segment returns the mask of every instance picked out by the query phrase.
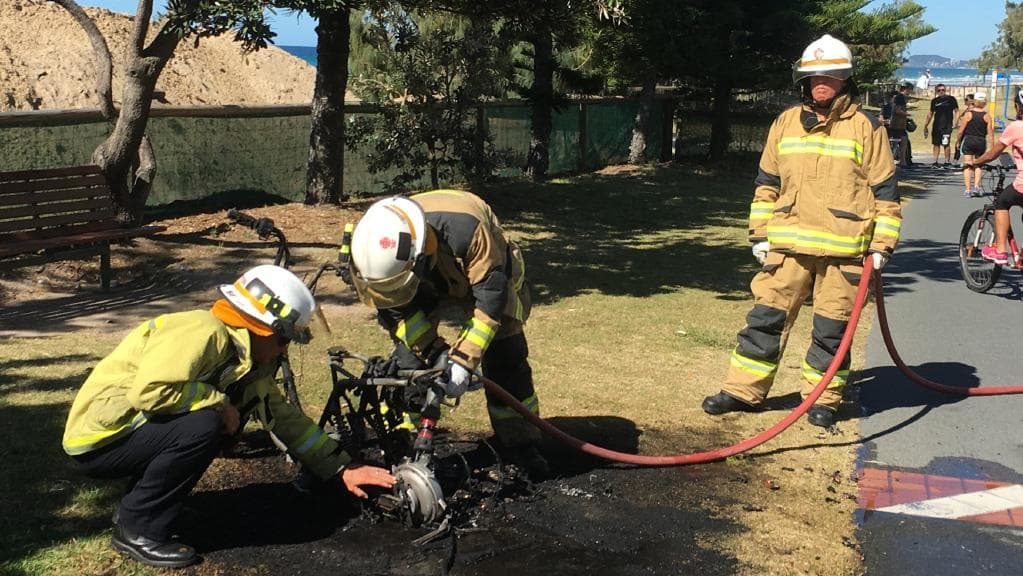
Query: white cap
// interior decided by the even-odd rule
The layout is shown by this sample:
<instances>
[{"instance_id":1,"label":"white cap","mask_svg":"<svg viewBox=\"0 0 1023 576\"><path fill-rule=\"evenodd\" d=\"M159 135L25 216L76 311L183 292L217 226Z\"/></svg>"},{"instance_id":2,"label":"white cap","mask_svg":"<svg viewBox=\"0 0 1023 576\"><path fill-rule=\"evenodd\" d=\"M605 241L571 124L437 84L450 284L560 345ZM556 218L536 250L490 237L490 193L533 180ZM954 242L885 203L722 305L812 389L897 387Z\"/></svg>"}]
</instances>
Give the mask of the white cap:
<instances>
[{"instance_id":1,"label":"white cap","mask_svg":"<svg viewBox=\"0 0 1023 576\"><path fill-rule=\"evenodd\" d=\"M979 102L986 102L987 100L987 94L985 91L982 91L974 93L974 101Z\"/></svg>"}]
</instances>

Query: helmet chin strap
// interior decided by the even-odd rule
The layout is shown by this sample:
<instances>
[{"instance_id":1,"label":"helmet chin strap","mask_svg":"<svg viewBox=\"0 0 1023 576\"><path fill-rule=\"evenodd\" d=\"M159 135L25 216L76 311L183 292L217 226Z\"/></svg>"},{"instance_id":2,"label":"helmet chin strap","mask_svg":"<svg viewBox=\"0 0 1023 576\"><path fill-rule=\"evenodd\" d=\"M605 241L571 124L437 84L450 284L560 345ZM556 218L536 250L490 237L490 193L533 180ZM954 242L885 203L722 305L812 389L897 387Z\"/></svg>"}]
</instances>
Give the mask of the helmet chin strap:
<instances>
[{"instance_id":1,"label":"helmet chin strap","mask_svg":"<svg viewBox=\"0 0 1023 576\"><path fill-rule=\"evenodd\" d=\"M834 103L837 96L824 103L814 100L813 107L815 111L825 113L830 111Z\"/></svg>"}]
</instances>

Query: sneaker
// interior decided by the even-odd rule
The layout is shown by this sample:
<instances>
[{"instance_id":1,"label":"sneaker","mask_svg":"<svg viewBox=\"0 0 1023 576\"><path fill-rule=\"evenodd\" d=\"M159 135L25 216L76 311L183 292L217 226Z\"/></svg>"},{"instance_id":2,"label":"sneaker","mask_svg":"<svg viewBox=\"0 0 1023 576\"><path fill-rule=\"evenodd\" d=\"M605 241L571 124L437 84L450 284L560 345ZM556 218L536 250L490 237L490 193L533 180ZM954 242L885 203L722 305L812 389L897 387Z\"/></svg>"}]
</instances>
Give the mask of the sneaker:
<instances>
[{"instance_id":1,"label":"sneaker","mask_svg":"<svg viewBox=\"0 0 1023 576\"><path fill-rule=\"evenodd\" d=\"M963 197L970 198L968 197L972 197L972 189L966 188L963 193Z\"/></svg>"},{"instance_id":2,"label":"sneaker","mask_svg":"<svg viewBox=\"0 0 1023 576\"><path fill-rule=\"evenodd\" d=\"M933 162L930 167L936 169L941 168L941 165L937 162Z\"/></svg>"},{"instance_id":3,"label":"sneaker","mask_svg":"<svg viewBox=\"0 0 1023 576\"><path fill-rule=\"evenodd\" d=\"M984 195L984 194L983 190L979 187L974 186L971 190L971 192L972 196L976 197L980 197Z\"/></svg>"},{"instance_id":4,"label":"sneaker","mask_svg":"<svg viewBox=\"0 0 1023 576\"><path fill-rule=\"evenodd\" d=\"M993 246L983 246L981 253L983 258L998 264L1007 264L1007 256L1008 256L1006 252L999 251Z\"/></svg>"},{"instance_id":5,"label":"sneaker","mask_svg":"<svg viewBox=\"0 0 1023 576\"><path fill-rule=\"evenodd\" d=\"M951 163L947 162L945 162L941 167L947 170L953 168L953 165Z\"/></svg>"}]
</instances>

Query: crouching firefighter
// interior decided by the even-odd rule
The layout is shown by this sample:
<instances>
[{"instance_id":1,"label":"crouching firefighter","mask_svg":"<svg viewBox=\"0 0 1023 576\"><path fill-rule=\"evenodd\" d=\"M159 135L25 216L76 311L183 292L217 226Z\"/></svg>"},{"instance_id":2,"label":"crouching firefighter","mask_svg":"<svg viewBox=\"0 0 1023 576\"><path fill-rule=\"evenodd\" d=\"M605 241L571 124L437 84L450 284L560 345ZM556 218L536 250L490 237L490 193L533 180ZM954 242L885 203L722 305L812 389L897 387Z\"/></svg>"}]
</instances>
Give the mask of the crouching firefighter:
<instances>
[{"instance_id":1,"label":"crouching firefighter","mask_svg":"<svg viewBox=\"0 0 1023 576\"><path fill-rule=\"evenodd\" d=\"M794 67L793 80L802 93L803 104L783 112L772 124L761 157L750 214L749 238L762 269L751 282L754 304L732 354L727 375L719 393L703 399L703 410L714 415L758 407L770 390L793 322L808 295L813 292L812 340L801 366L804 398L815 388L833 361L849 320L865 258L871 258L875 270L885 265L900 235L901 213L892 156L885 128L858 107L851 52L845 44L827 34L810 44ZM825 427L833 425L849 373L849 354L840 361L840 369L808 414L810 424Z\"/></svg>"},{"instance_id":2,"label":"crouching firefighter","mask_svg":"<svg viewBox=\"0 0 1023 576\"><path fill-rule=\"evenodd\" d=\"M530 311L530 298L524 282L524 263L518 247L506 236L491 208L480 197L465 191L439 190L406 197L397 196L378 201L369 208L351 234L350 280L364 303L377 309L378 322L391 334L395 344L394 356L402 369L414 369L424 365L443 366L447 395L459 398L472 384L471 374L478 371L503 387L535 414L539 413L523 326ZM549 474L549 466L537 448L541 432L516 412L487 391L487 405L492 427L508 459L526 470L534 481ZM437 333L435 322L443 304L456 303L469 317L450 347Z\"/></svg>"},{"instance_id":3,"label":"crouching firefighter","mask_svg":"<svg viewBox=\"0 0 1023 576\"><path fill-rule=\"evenodd\" d=\"M312 294L296 276L281 267L266 265L251 268L233 284L221 286L213 309L164 314L137 326L91 372L73 402L63 437L63 448L90 477L130 479L129 487L114 516L113 548L146 565L171 568L187 566L200 560L193 548L172 538L172 526L187 496L229 438L251 417L277 436L296 459L323 479L339 475L346 488L359 497L366 497L360 486L392 487L395 479L384 469L353 464L350 457L306 415L285 401L274 380L280 357L292 341L303 343L310 339L308 326L316 305Z\"/></svg>"}]
</instances>

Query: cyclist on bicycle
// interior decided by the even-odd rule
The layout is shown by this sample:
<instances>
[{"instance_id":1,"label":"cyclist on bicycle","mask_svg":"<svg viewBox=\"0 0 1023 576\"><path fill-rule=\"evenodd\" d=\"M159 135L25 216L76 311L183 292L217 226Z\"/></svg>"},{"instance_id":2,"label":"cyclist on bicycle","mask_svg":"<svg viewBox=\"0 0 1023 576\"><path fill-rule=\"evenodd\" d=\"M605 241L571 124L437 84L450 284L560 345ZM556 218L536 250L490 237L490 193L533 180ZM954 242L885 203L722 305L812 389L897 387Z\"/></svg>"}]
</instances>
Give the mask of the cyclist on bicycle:
<instances>
[{"instance_id":1,"label":"cyclist on bicycle","mask_svg":"<svg viewBox=\"0 0 1023 576\"><path fill-rule=\"evenodd\" d=\"M286 444L290 453L321 478L338 477L355 496L367 497L361 486L391 487L396 480L383 468L351 464L351 457L306 415L285 401L274 382L277 363L291 341L306 342L310 336L308 326L317 304L308 288L292 273L278 266L262 265L250 269L234 283L220 286L221 298L209 309L163 314L138 326L91 372L73 402L64 433L63 447L87 475L102 478L132 478L127 494L123 497L115 517L112 548L144 564L172 569L199 562L195 549L172 538L172 527L185 499L229 437L234 436L251 417Z\"/></svg>"},{"instance_id":2,"label":"cyclist on bicycle","mask_svg":"<svg viewBox=\"0 0 1023 576\"><path fill-rule=\"evenodd\" d=\"M964 163L964 167L975 168L997 158L1008 148L1010 150L1017 169L1017 174L1011 186L1005 187L995 200L995 238L993 246L983 246L982 257L998 264L1006 264L1008 260L1007 248L1007 238L1010 225L1009 209L1014 206L1023 206L1023 89L1018 89L1014 99L1017 119L1008 125L992 148L972 161Z\"/></svg>"},{"instance_id":3,"label":"cyclist on bicycle","mask_svg":"<svg viewBox=\"0 0 1023 576\"><path fill-rule=\"evenodd\" d=\"M759 165L749 219L749 240L754 243L753 253L763 266L750 285L755 299L744 329L740 331L720 393L705 397L702 410L713 415L756 408L763 402L773 383L789 331L809 294L813 293L813 338L802 364L803 396L809 396L836 358L839 345L848 324L864 260L871 259L874 269L880 269L894 250L900 234L901 212L893 160L884 127L859 108L851 52L845 44L827 34L807 46L793 73L794 83L801 89L803 104L784 111L771 126ZM834 424L848 374L849 354L837 359L841 368L808 413L809 423L826 428Z\"/></svg>"}]
</instances>

